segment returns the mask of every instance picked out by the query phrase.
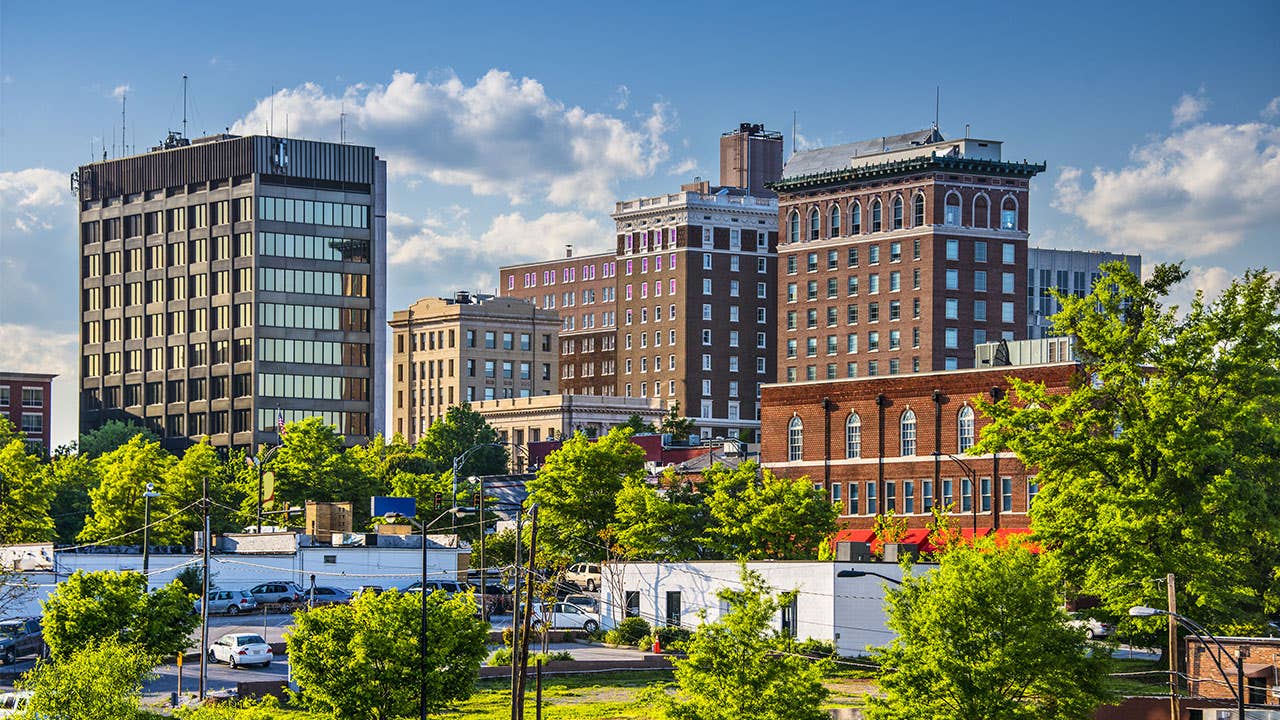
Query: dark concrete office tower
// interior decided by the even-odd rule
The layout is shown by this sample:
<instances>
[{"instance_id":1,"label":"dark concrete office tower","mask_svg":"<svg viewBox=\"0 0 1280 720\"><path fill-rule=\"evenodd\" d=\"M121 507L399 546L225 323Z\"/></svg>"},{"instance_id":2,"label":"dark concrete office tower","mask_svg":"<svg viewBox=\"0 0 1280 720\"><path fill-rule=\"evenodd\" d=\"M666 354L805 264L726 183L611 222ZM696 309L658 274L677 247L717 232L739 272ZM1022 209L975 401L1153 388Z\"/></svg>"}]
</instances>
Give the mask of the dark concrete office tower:
<instances>
[{"instance_id":1,"label":"dark concrete office tower","mask_svg":"<svg viewBox=\"0 0 1280 720\"><path fill-rule=\"evenodd\" d=\"M336 426L350 444L364 442L384 427L386 236L386 166L369 147L262 136L219 135L190 141L173 136L151 152L79 167L78 179L81 256L81 432L115 418L143 423L162 437L167 447L180 448L205 435L219 448L278 443L277 418L291 422L315 415Z\"/></svg>"}]
</instances>

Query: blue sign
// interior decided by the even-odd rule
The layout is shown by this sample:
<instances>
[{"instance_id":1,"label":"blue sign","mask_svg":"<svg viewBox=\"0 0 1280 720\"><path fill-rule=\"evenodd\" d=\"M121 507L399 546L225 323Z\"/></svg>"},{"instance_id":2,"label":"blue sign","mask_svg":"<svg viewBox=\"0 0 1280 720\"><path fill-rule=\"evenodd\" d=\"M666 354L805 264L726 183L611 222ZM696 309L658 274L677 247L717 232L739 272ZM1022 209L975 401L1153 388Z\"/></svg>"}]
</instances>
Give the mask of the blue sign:
<instances>
[{"instance_id":1,"label":"blue sign","mask_svg":"<svg viewBox=\"0 0 1280 720\"><path fill-rule=\"evenodd\" d=\"M384 516L389 513L396 513L408 517L416 517L416 498L410 497L398 497L372 496L371 501L371 516L376 517Z\"/></svg>"}]
</instances>

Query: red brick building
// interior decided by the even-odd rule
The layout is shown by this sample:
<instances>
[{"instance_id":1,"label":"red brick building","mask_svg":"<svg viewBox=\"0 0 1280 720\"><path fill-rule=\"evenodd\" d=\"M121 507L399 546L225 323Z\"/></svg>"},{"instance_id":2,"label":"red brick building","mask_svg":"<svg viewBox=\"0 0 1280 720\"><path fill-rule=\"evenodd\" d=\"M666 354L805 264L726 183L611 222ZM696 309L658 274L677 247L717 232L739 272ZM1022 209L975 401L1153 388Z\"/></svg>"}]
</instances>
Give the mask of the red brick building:
<instances>
[{"instance_id":1,"label":"red brick building","mask_svg":"<svg viewBox=\"0 0 1280 720\"><path fill-rule=\"evenodd\" d=\"M1079 369L1075 363L1049 364L768 385L763 388L761 456L764 466L783 477L808 477L841 506L840 524L845 528L872 529L876 516L891 509L913 528L924 528L934 505L950 503L962 529L1017 529L1028 527L1027 511L1038 489L1034 471L1024 467L1011 452L970 457L964 453L979 437L986 422L975 409L976 396L992 397L1007 392L1009 375L1045 383L1050 390L1065 391Z\"/></svg>"},{"instance_id":2,"label":"red brick building","mask_svg":"<svg viewBox=\"0 0 1280 720\"><path fill-rule=\"evenodd\" d=\"M55 374L0 372L0 413L9 419L18 431L26 436L29 445L39 444L47 450L51 450L50 430L51 424L51 384Z\"/></svg>"},{"instance_id":3,"label":"red brick building","mask_svg":"<svg viewBox=\"0 0 1280 720\"><path fill-rule=\"evenodd\" d=\"M782 179L770 186L778 192L778 380L787 382L951 370L973 366L973 346L984 342L1026 338L1029 181L1046 165L1002 161L1000 142L967 138L947 142L935 128L901 135L796 153L786 164Z\"/></svg>"},{"instance_id":4,"label":"red brick building","mask_svg":"<svg viewBox=\"0 0 1280 720\"><path fill-rule=\"evenodd\" d=\"M1205 643L1194 637L1188 637L1186 641L1186 660L1189 679L1188 694L1194 697L1235 701L1234 691L1239 681L1240 654L1243 653L1243 666L1245 703L1250 706L1269 706L1274 711L1280 711L1280 638L1251 638L1227 637L1219 639L1226 651L1225 655L1214 643ZM1232 682L1229 687L1218 664L1224 669ZM1194 700L1187 703L1194 705Z\"/></svg>"}]
</instances>

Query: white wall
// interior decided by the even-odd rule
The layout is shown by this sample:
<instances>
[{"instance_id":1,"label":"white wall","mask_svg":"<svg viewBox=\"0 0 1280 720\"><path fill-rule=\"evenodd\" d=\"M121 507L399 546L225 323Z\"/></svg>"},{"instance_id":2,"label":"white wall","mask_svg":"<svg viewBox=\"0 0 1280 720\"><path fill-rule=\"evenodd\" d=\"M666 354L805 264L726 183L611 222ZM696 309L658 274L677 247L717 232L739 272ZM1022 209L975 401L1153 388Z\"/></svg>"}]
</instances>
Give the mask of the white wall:
<instances>
[{"instance_id":1,"label":"white wall","mask_svg":"<svg viewBox=\"0 0 1280 720\"><path fill-rule=\"evenodd\" d=\"M227 589L246 589L265 581L294 581L305 587L309 587L311 574L316 574L316 584L351 589L361 585L403 588L419 580L421 575L421 550L417 548L346 547L342 548L310 547L289 554L210 554L211 584ZM142 571L142 554L56 553L56 572L22 572L30 588L16 603L5 609L8 616L40 615L39 602L49 596L58 581L64 580L75 571L129 570ZM150 580L153 587L167 584L187 565L200 565L201 555L152 554L149 561ZM429 549L427 555L427 576L439 579L454 577L461 556L470 554L468 549Z\"/></svg>"},{"instance_id":2,"label":"white wall","mask_svg":"<svg viewBox=\"0 0 1280 720\"><path fill-rule=\"evenodd\" d=\"M883 581L875 577L837 578L837 571L849 567L877 572L896 578L902 577L900 567L890 564L838 564L827 562L750 562L746 567L760 574L776 592L797 590L797 637L818 639L835 643L839 654L847 656L866 655L868 645L883 645L894 637L885 624ZM626 590L640 590L640 614L651 623L666 624L666 592L681 592L682 625L693 629L699 622L698 611L703 609L707 621L716 621L726 607L716 595L723 588L741 589L738 562L706 562L677 563L622 563L614 566L621 574L621 583L610 582L606 568L602 596L602 625L612 627L620 620ZM774 628L781 628L781 616L774 616Z\"/></svg>"}]
</instances>

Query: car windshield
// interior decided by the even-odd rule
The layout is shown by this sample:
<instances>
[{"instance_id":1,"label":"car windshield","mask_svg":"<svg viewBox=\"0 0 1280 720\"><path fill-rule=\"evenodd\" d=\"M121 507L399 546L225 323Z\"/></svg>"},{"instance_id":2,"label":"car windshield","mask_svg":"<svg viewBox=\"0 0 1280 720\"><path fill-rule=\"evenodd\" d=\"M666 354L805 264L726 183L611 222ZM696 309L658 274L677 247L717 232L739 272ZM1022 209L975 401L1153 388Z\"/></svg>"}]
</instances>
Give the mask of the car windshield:
<instances>
[{"instance_id":1,"label":"car windshield","mask_svg":"<svg viewBox=\"0 0 1280 720\"><path fill-rule=\"evenodd\" d=\"M21 625L14 623L9 623L7 624L0 625L0 636L15 637L21 635Z\"/></svg>"},{"instance_id":2,"label":"car windshield","mask_svg":"<svg viewBox=\"0 0 1280 720\"><path fill-rule=\"evenodd\" d=\"M237 642L239 645L266 644L264 639L258 635L243 635L237 637Z\"/></svg>"}]
</instances>

